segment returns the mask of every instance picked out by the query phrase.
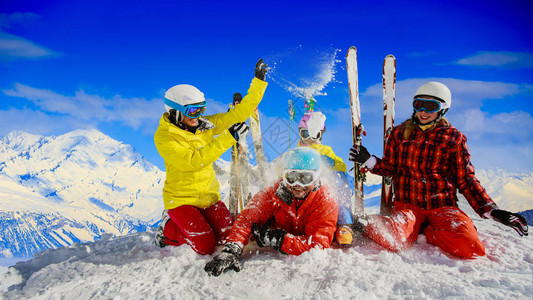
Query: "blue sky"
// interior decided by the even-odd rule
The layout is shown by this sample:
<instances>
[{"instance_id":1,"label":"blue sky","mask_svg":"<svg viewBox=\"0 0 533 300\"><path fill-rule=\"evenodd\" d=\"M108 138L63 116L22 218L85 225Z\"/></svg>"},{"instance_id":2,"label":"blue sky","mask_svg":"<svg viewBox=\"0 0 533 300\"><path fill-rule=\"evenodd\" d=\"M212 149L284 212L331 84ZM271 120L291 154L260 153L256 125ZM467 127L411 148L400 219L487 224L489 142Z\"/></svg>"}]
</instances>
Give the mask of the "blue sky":
<instances>
[{"instance_id":1,"label":"blue sky","mask_svg":"<svg viewBox=\"0 0 533 300\"><path fill-rule=\"evenodd\" d=\"M483 169L495 167L515 171L533 172L533 3L529 1L346 1L341 2L309 1L273 1L257 4L247 1L127 1L31 1L19 0L0 3L0 137L16 129L42 135L58 135L75 129L93 127L118 140L131 145L164 171L164 165L153 144L153 134L163 111L162 96L173 85L185 83L198 87L208 98L208 114L226 110L234 92L245 93L253 76L254 63L261 57L272 67L267 79L269 85L260 107L266 153L270 160L288 148L288 124L287 103L290 98L296 103L299 119L303 106L302 93L314 94L318 108L327 115L325 142L346 161L351 141L351 131L345 61L346 52L351 45L357 46L362 119L368 134L362 141L373 154L382 154L382 109L381 68L386 54L394 54L397 60L396 124L411 116L411 98L419 85L430 80L442 81L451 88L453 101L448 117L453 124L467 135L474 165ZM297 124L293 122L291 139L294 147Z\"/></svg>"}]
</instances>

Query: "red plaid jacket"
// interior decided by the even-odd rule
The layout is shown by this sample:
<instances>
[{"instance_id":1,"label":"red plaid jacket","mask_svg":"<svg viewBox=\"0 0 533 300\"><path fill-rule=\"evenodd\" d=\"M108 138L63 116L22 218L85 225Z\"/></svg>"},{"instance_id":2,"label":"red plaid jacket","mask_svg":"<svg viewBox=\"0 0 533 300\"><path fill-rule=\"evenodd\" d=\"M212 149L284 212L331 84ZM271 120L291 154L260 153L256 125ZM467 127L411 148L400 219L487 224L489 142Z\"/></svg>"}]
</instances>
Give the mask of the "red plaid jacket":
<instances>
[{"instance_id":1,"label":"red plaid jacket","mask_svg":"<svg viewBox=\"0 0 533 300\"><path fill-rule=\"evenodd\" d=\"M470 155L466 142L466 137L458 130L443 119L432 129L423 131L417 126L413 126L412 121L408 120L393 129L391 136L385 146L384 154L382 159L377 159L377 163L371 172L378 175L393 177L394 193L395 201L413 204L424 209L431 209L445 207L457 207L457 188L462 193L475 211L482 217L484 213L497 207L475 176L474 168L470 162ZM408 137L404 137L404 132L407 127L414 128Z\"/></svg>"}]
</instances>

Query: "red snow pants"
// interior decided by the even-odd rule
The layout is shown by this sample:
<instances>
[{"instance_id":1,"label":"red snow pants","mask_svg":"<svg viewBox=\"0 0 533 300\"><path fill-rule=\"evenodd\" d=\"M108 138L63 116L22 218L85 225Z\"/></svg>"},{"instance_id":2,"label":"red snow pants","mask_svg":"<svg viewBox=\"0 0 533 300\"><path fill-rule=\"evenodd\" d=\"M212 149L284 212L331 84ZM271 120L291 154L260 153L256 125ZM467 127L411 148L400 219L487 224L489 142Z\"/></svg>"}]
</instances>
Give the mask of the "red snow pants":
<instances>
[{"instance_id":1,"label":"red snow pants","mask_svg":"<svg viewBox=\"0 0 533 300\"><path fill-rule=\"evenodd\" d=\"M367 228L365 226L365 235L381 246L391 251L395 252L408 248L416 241L421 227L424 226L422 230L426 237L428 243L438 246L444 251L458 257L467 259L476 256L485 256L485 248L479 239L476 229L472 221L464 212L457 208L449 207L425 210L410 204L402 203L395 203L393 213L389 216L385 217L377 215L370 218Z\"/></svg>"},{"instance_id":2,"label":"red snow pants","mask_svg":"<svg viewBox=\"0 0 533 300\"><path fill-rule=\"evenodd\" d=\"M165 244L176 246L186 243L196 252L202 255L210 254L214 252L217 245L221 245L225 243L234 222L234 219L222 200L207 208L203 209L188 205L183 205L168 211L170 219L164 227Z\"/></svg>"}]
</instances>

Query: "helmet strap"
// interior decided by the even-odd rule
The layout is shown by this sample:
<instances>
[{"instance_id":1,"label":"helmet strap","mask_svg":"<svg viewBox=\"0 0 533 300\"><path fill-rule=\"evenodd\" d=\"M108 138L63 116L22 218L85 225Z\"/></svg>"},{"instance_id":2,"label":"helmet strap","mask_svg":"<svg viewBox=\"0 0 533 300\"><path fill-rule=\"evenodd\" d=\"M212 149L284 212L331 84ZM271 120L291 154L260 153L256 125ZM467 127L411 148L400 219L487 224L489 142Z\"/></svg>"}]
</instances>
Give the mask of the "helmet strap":
<instances>
[{"instance_id":1,"label":"helmet strap","mask_svg":"<svg viewBox=\"0 0 533 300\"><path fill-rule=\"evenodd\" d=\"M179 111L177 111L177 122L180 123L183 121L184 117L183 113L182 113Z\"/></svg>"},{"instance_id":2,"label":"helmet strap","mask_svg":"<svg viewBox=\"0 0 533 300\"><path fill-rule=\"evenodd\" d=\"M180 113L175 110L175 109L171 109L168 111L169 115L169 121L173 124L177 126L178 126L179 121L177 119L177 114Z\"/></svg>"}]
</instances>

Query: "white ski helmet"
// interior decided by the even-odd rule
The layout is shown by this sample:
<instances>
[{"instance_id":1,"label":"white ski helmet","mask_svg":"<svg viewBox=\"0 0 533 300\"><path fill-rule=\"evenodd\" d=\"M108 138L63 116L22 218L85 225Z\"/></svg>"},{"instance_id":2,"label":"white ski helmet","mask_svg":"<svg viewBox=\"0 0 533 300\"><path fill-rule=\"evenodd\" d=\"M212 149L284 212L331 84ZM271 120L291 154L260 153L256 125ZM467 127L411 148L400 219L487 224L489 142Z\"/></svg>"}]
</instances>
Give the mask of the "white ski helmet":
<instances>
[{"instance_id":1,"label":"white ski helmet","mask_svg":"<svg viewBox=\"0 0 533 300\"><path fill-rule=\"evenodd\" d=\"M198 89L192 85L184 84L179 84L181 85L176 85L167 90L165 94L165 107L167 112L174 108L172 104L168 102L173 102L183 106L205 102L205 98L203 93Z\"/></svg>"},{"instance_id":2,"label":"white ski helmet","mask_svg":"<svg viewBox=\"0 0 533 300\"><path fill-rule=\"evenodd\" d=\"M451 92L447 86L442 83L433 81L425 83L418 88L415 94L414 98L421 96L429 96L434 97L442 101L441 110L448 110L451 106Z\"/></svg>"}]
</instances>

